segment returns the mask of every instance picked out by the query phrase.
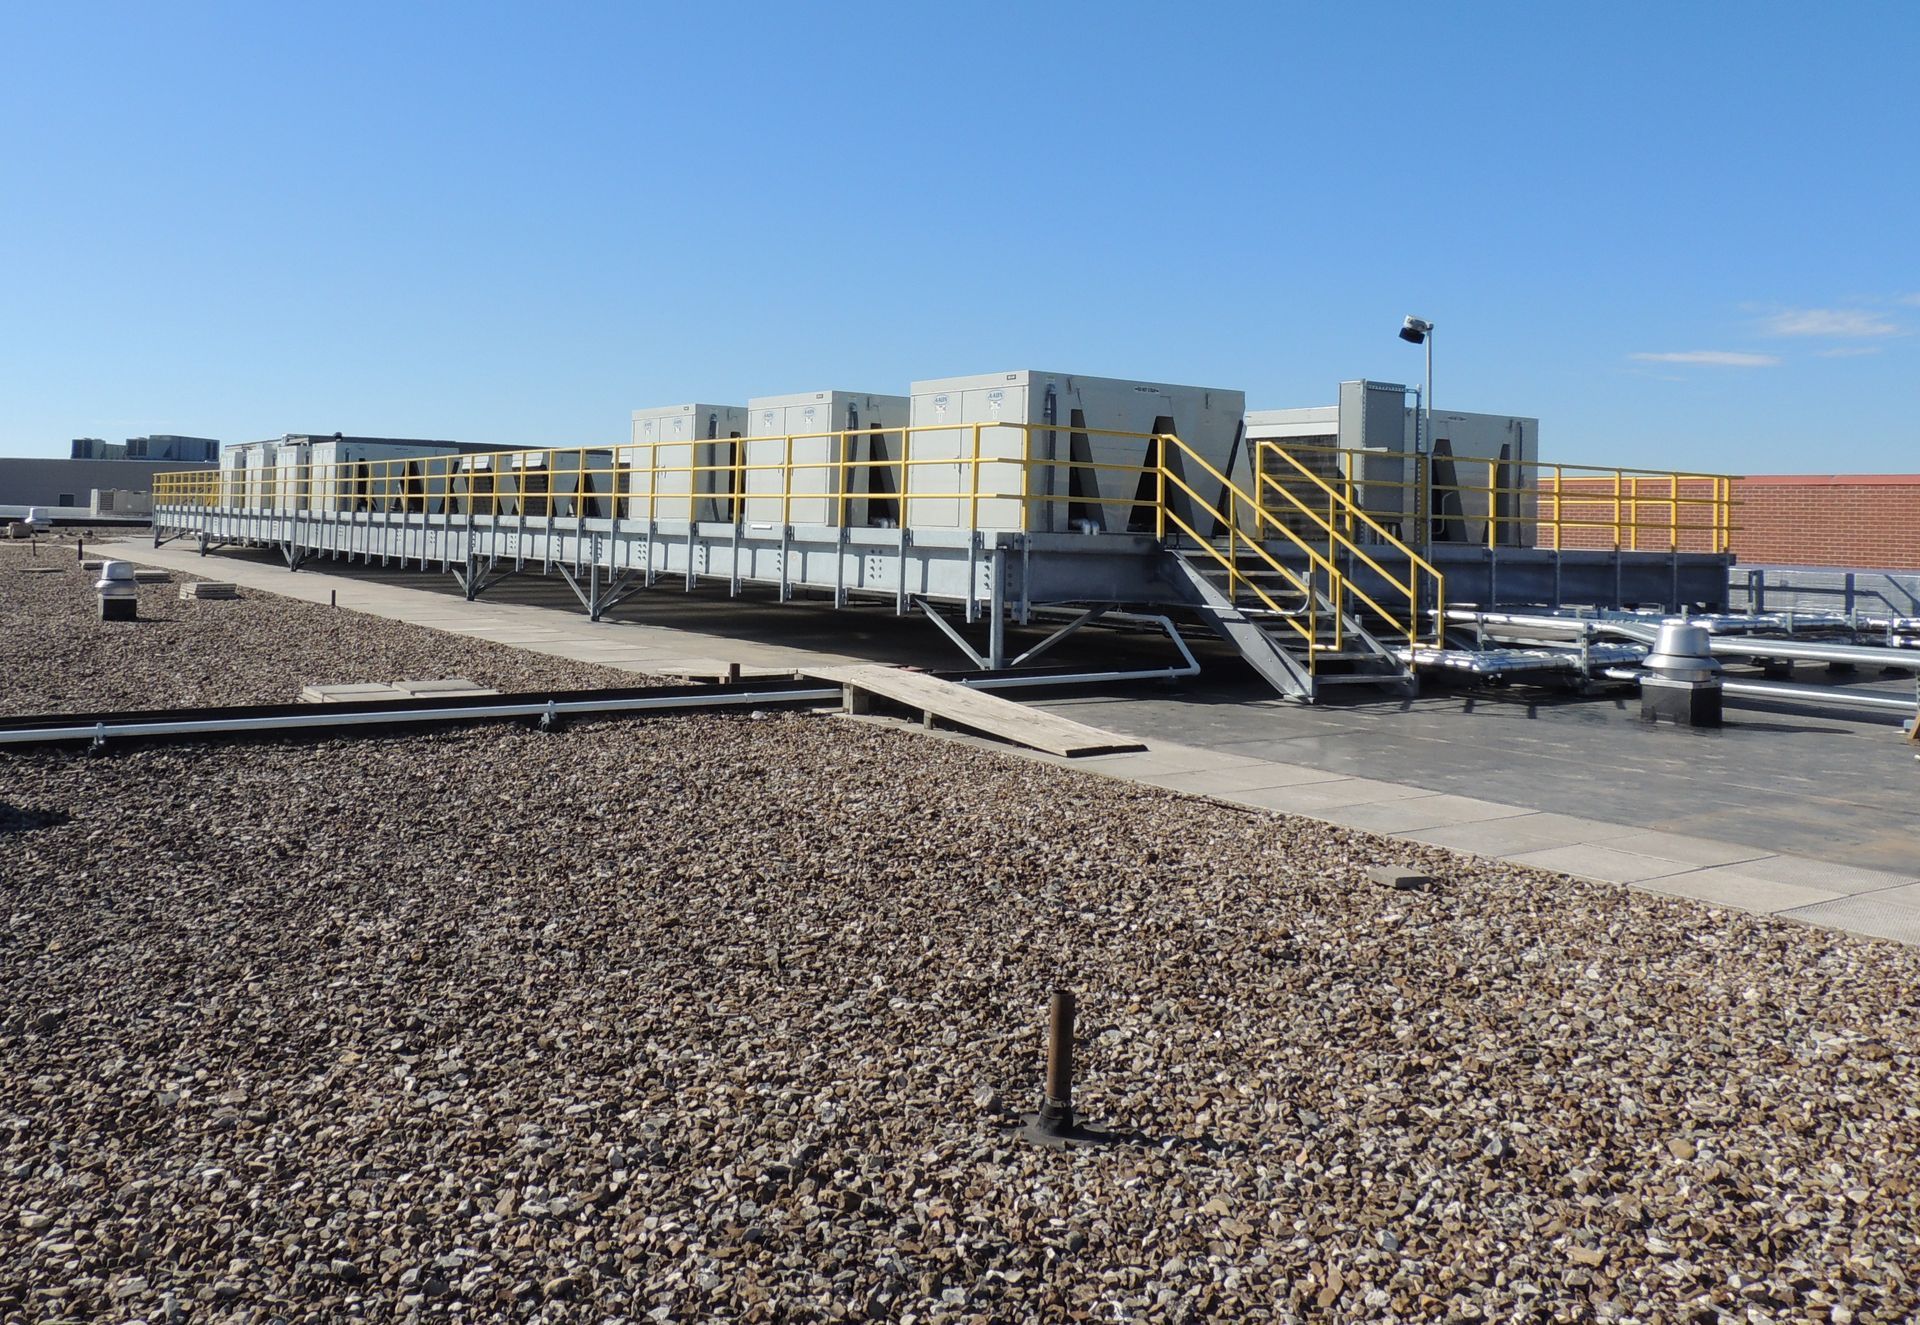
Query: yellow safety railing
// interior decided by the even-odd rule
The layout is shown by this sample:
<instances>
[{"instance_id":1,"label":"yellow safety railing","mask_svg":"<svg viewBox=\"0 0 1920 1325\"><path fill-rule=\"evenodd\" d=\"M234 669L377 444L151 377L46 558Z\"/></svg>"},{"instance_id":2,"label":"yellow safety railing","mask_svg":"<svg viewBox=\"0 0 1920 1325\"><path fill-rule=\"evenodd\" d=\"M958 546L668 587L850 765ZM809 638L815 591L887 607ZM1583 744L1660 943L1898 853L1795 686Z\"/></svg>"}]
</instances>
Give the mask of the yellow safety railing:
<instances>
[{"instance_id":1,"label":"yellow safety railing","mask_svg":"<svg viewBox=\"0 0 1920 1325\"><path fill-rule=\"evenodd\" d=\"M1406 603L1403 609L1390 610L1355 586L1351 591L1414 647L1420 643L1423 612L1430 612L1432 643L1437 646L1444 642L1445 582L1441 572L1352 499L1351 491L1335 487L1282 445L1268 440L1256 443L1253 471L1263 513L1270 499L1283 500L1326 537L1329 561L1343 554L1364 564ZM1406 560L1405 578L1398 577L1352 536L1362 526ZM1270 471L1275 464L1284 465L1326 497L1325 512L1309 504Z\"/></svg>"},{"instance_id":2,"label":"yellow safety railing","mask_svg":"<svg viewBox=\"0 0 1920 1325\"><path fill-rule=\"evenodd\" d=\"M1307 659L1344 645L1348 608L1361 605L1411 644L1420 643L1428 609L1445 609L1445 581L1409 531L1468 533L1476 524L1486 545L1728 551L1734 483L1730 476L1453 457L1453 481L1437 483L1431 456L1381 475L1383 453L1264 441L1255 444L1245 487L1225 472L1226 456L1208 456L1177 436L1031 423L971 422L588 447L314 460L156 474L155 512L199 509L282 516L385 514L427 520L546 521L600 519L729 523L755 529L801 524L1068 533L1078 526L1183 538L1222 572L1231 597L1257 605L1305 642ZM1306 460L1330 458L1334 473L1317 473ZM1376 578L1356 583L1356 564Z\"/></svg>"},{"instance_id":3,"label":"yellow safety railing","mask_svg":"<svg viewBox=\"0 0 1920 1325\"><path fill-rule=\"evenodd\" d=\"M1310 571L1319 570L1327 577L1326 601L1334 637L1326 641L1319 631L1319 608L1312 583L1278 560L1257 536L1262 523L1257 503L1209 461L1175 435L1155 437L1156 534L1164 541L1170 524L1227 571L1229 597L1237 600L1246 592L1302 639L1309 674L1317 672L1318 655L1324 648L1343 648L1345 624L1344 597L1346 582L1336 567L1303 539L1283 530L1308 558ZM1254 559L1257 571L1276 575L1303 598L1299 608L1284 607L1244 572L1240 558L1243 550ZM1185 496L1198 516L1212 515L1215 529L1224 530L1225 548L1180 517L1174 503L1167 501L1169 485ZM1220 507L1211 503L1185 479L1183 471L1189 461L1221 485ZM1237 514L1243 506L1254 510L1255 532L1248 533Z\"/></svg>"},{"instance_id":4,"label":"yellow safety railing","mask_svg":"<svg viewBox=\"0 0 1920 1325\"><path fill-rule=\"evenodd\" d=\"M1331 458L1337 472L1327 480L1350 511L1405 519L1400 538L1410 542L1474 543L1486 546L1535 546L1555 550L1688 551L1727 553L1734 533L1735 476L1691 471L1665 471L1472 456L1398 455L1318 444L1263 440L1255 444L1262 455L1285 454L1302 471L1308 458ZM1381 473L1398 461L1398 479Z\"/></svg>"}]
</instances>

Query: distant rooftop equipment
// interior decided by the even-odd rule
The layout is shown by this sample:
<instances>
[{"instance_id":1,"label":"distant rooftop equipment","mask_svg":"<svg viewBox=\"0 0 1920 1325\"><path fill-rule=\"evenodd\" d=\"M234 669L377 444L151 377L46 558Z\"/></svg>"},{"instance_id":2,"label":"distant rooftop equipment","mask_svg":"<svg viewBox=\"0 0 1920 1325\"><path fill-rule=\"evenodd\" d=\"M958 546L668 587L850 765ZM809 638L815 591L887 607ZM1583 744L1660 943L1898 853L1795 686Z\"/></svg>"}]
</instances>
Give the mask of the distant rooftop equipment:
<instances>
[{"instance_id":1,"label":"distant rooftop equipment","mask_svg":"<svg viewBox=\"0 0 1920 1325\"><path fill-rule=\"evenodd\" d=\"M429 465L429 458L513 450L499 444L375 437L353 437L337 434L288 434L279 438L227 445L220 455L222 505L285 514L308 510L349 511L407 507L408 511L440 513L446 503L455 465Z\"/></svg>"},{"instance_id":2,"label":"distant rooftop equipment","mask_svg":"<svg viewBox=\"0 0 1920 1325\"><path fill-rule=\"evenodd\" d=\"M782 521L782 491L787 492L785 523L793 524L861 526L895 522L893 492L884 468L843 468L850 463L899 460L900 434L909 417L908 397L843 391L817 391L751 398L747 404L749 437L745 440L744 519L751 525L776 525ZM858 438L824 435L881 429ZM789 460L793 466L790 485L782 475ZM850 493L842 507L834 494Z\"/></svg>"},{"instance_id":3,"label":"distant rooftop equipment","mask_svg":"<svg viewBox=\"0 0 1920 1325\"><path fill-rule=\"evenodd\" d=\"M749 412L746 406L693 403L632 411L629 445L617 449L617 464L627 472L623 515L628 519L716 522L731 521L735 516L736 487L741 477L736 466L745 462L740 440L749 433ZM656 469L682 472L651 473Z\"/></svg>"},{"instance_id":4,"label":"distant rooftop equipment","mask_svg":"<svg viewBox=\"0 0 1920 1325\"><path fill-rule=\"evenodd\" d=\"M71 459L131 459L176 461L186 463L209 463L218 459L220 444L217 439L157 434L145 437L129 438L123 443L110 443L98 438L72 438Z\"/></svg>"},{"instance_id":5,"label":"distant rooftop equipment","mask_svg":"<svg viewBox=\"0 0 1920 1325\"><path fill-rule=\"evenodd\" d=\"M1027 529L1038 532L1154 532L1152 478L1135 472L1087 467L1109 465L1136 468L1155 464L1154 445L1145 434L1173 433L1225 476L1246 466L1242 434L1246 395L1240 391L1031 370L923 380L912 383L913 455L917 462L936 458L971 459L974 424L1009 423L1032 427L981 429L981 455L995 459L1040 461L1024 469L1018 463L980 465L979 490L999 494L1030 494ZM912 468L907 524L920 527L969 528L969 464L921 465ZM997 496L979 501L978 527L999 530L1021 530L1022 504L1017 496ZM1212 503L1220 497L1218 481L1201 473L1185 476ZM1194 525L1191 498L1174 491L1168 503ZM1101 430L1142 435L1123 437L1101 436Z\"/></svg>"},{"instance_id":6,"label":"distant rooftop equipment","mask_svg":"<svg viewBox=\"0 0 1920 1325\"><path fill-rule=\"evenodd\" d=\"M1501 522L1497 542L1520 545L1531 538L1538 482L1539 426L1538 418L1454 411L1434 411L1432 439L1418 438L1421 421L1408 400L1409 387L1362 379L1340 383L1336 406L1248 411L1247 438L1258 453L1262 442L1275 442L1325 479L1351 480L1361 507L1403 538L1415 539L1416 446L1432 458L1431 538L1433 542L1487 544L1488 487L1494 489L1493 507ZM1262 471L1307 500L1311 484L1283 461L1268 461Z\"/></svg>"}]
</instances>

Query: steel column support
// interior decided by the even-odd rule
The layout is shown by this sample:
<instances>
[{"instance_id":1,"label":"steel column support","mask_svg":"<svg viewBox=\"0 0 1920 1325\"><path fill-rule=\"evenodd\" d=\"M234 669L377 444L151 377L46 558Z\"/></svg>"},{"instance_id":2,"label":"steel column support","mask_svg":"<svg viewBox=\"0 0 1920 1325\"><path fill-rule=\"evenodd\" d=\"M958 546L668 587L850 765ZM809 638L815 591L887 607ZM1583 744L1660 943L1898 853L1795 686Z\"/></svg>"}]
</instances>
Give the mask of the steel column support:
<instances>
[{"instance_id":1,"label":"steel column support","mask_svg":"<svg viewBox=\"0 0 1920 1325\"><path fill-rule=\"evenodd\" d=\"M1005 550L996 546L992 552L990 563L991 583L989 599L990 616L988 666L994 670L1006 667L1006 647L1005 630L1006 622ZM973 602L973 595L969 593L969 602Z\"/></svg>"}]
</instances>

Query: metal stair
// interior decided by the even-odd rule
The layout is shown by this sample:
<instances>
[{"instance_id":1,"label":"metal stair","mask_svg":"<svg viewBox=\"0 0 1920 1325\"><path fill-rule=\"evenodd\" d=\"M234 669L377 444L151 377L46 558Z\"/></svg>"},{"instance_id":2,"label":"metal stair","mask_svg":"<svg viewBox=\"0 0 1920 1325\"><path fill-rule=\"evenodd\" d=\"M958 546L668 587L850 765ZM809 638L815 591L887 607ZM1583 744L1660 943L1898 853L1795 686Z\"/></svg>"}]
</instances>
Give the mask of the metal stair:
<instances>
[{"instance_id":1,"label":"metal stair","mask_svg":"<svg viewBox=\"0 0 1920 1325\"><path fill-rule=\"evenodd\" d=\"M1305 580L1275 569L1267 559L1229 555L1218 546L1205 548L1165 548L1167 578L1185 595L1193 611L1284 696L1312 703L1329 687L1352 685L1379 687L1399 693L1413 693L1418 683L1411 669L1310 578Z\"/></svg>"}]
</instances>

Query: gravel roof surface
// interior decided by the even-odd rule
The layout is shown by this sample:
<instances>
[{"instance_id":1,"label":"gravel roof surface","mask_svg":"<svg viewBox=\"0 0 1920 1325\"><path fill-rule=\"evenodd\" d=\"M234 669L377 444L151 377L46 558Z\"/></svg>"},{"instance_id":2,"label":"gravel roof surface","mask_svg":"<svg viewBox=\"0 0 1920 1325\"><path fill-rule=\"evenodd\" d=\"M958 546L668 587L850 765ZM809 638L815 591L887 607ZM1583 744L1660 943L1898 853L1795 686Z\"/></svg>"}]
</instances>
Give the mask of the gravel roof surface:
<instances>
[{"instance_id":1,"label":"gravel roof surface","mask_svg":"<svg viewBox=\"0 0 1920 1325\"><path fill-rule=\"evenodd\" d=\"M553 734L499 726L415 737L0 755L0 1318L743 1320L1912 1320L1916 1314L1919 952L1226 807L832 718L791 715L590 724ZM1039 1086L1045 1000L1057 984L1081 997L1080 1106L1143 1141L1057 1154L1012 1139ZM1401 893L1363 880L1363 865L1390 859L1431 869L1437 890Z\"/></svg>"},{"instance_id":2,"label":"gravel roof surface","mask_svg":"<svg viewBox=\"0 0 1920 1325\"><path fill-rule=\"evenodd\" d=\"M101 622L93 574L81 571L71 540L43 541L36 558L25 543L0 542L0 713L21 714L204 705L293 702L305 684L348 684L461 676L504 691L642 685L648 678L624 671L552 657L395 621L242 589L237 601L179 601L178 585L201 577L174 574L173 582L139 585L138 622ZM60 566L61 574L22 574L23 566Z\"/></svg>"}]
</instances>

